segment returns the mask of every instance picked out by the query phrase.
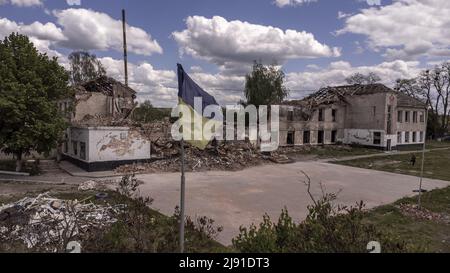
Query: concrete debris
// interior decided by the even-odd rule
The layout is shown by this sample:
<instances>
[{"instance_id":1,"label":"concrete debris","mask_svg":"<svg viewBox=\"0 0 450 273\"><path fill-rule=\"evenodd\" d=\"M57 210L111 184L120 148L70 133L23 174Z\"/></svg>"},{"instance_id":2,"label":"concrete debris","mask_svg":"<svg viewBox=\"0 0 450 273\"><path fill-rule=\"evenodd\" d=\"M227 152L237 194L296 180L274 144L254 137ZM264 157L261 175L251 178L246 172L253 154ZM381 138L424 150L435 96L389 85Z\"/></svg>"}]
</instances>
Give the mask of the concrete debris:
<instances>
[{"instance_id":1,"label":"concrete debris","mask_svg":"<svg viewBox=\"0 0 450 273\"><path fill-rule=\"evenodd\" d=\"M79 191L86 191L95 190L97 186L97 182L92 180L88 180L90 181L86 181L80 184L78 188Z\"/></svg>"},{"instance_id":2,"label":"concrete debris","mask_svg":"<svg viewBox=\"0 0 450 273\"><path fill-rule=\"evenodd\" d=\"M205 150L201 150L187 144L185 148L185 155L186 171L192 171L223 170L240 170L244 168L258 165L265 162L270 164L270 157L263 154L251 143L243 141L235 141L233 142L225 142L215 145L209 145ZM115 172L122 173L144 173L167 172L178 172L180 169L180 156L179 152L180 148L178 142L161 140L156 142L154 146L159 152L159 154L164 156L163 158L152 162L139 164L127 165L117 168Z\"/></svg>"},{"instance_id":3,"label":"concrete debris","mask_svg":"<svg viewBox=\"0 0 450 273\"><path fill-rule=\"evenodd\" d=\"M428 220L436 222L446 223L450 223L450 219L443 214L438 213L430 211L424 208L423 207L419 209L417 205L413 204L401 204L397 206L396 206L401 212L403 214L406 216L412 217L412 218L420 220Z\"/></svg>"},{"instance_id":4,"label":"concrete debris","mask_svg":"<svg viewBox=\"0 0 450 273\"><path fill-rule=\"evenodd\" d=\"M111 205L98 205L91 203L85 203L74 200L63 200L51 197L46 192L34 198L28 197L14 203L4 205L0 207L0 241L21 241L29 248L41 247L49 251L56 251L65 245L70 240L83 238L83 235L88 233L91 229L100 229L110 225L117 221L117 215L121 212L124 207L123 205L109 206Z\"/></svg>"}]
</instances>

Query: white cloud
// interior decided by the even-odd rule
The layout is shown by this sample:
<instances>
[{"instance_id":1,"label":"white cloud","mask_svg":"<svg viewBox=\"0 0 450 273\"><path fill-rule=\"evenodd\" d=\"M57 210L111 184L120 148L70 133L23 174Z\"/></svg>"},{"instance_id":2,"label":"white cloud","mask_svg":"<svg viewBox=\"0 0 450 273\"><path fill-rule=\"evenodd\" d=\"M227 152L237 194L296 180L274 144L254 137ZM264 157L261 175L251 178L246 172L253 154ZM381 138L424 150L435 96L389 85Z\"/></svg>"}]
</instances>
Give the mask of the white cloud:
<instances>
[{"instance_id":1,"label":"white cloud","mask_svg":"<svg viewBox=\"0 0 450 273\"><path fill-rule=\"evenodd\" d=\"M61 42L61 45L73 49L96 50L114 50L121 51L123 42L122 27L121 21L112 18L107 14L86 9L75 9L72 8L60 11L54 11L58 24L61 25L63 33L68 40ZM147 32L140 28L131 26L127 26L128 47L129 51L138 54L147 56L156 53L162 53L163 51L157 41L153 39Z\"/></svg>"},{"instance_id":2,"label":"white cloud","mask_svg":"<svg viewBox=\"0 0 450 273\"><path fill-rule=\"evenodd\" d=\"M275 0L275 2L274 2L278 7L293 6L299 6L304 4L308 4L313 2L317 2L319 0Z\"/></svg>"},{"instance_id":3,"label":"white cloud","mask_svg":"<svg viewBox=\"0 0 450 273\"><path fill-rule=\"evenodd\" d=\"M303 97L314 90L317 90L322 87L345 84L345 78L355 73L367 74L373 72L380 76L382 80L382 83L392 87L397 79L402 78L411 78L417 76L420 71L419 62L407 62L400 60L389 62L384 62L380 64L372 66L352 66L350 63L343 61L332 62L329 66L321 70L300 72L296 73L287 73L286 78L286 86L292 90L291 97L294 98L299 98Z\"/></svg>"},{"instance_id":4,"label":"white cloud","mask_svg":"<svg viewBox=\"0 0 450 273\"><path fill-rule=\"evenodd\" d=\"M19 24L6 18L0 18L0 39L11 34L13 32L17 32L29 36L30 40L40 52L46 53L52 57L57 57L61 58L61 62L64 62L64 58L63 55L56 51L54 47L55 43L59 41L63 41L65 38L61 31L57 26L52 23L43 24L39 22L35 22L29 25L23 24Z\"/></svg>"},{"instance_id":5,"label":"white cloud","mask_svg":"<svg viewBox=\"0 0 450 273\"><path fill-rule=\"evenodd\" d=\"M332 48L319 42L315 39L313 34L303 31L289 30L283 30L275 27L259 25L240 21L229 21L219 16L215 16L211 19L200 16L191 16L186 19L187 29L179 32L173 32L173 36L180 48L180 53L185 54L214 63L224 68L231 68L242 67L242 64L250 65L255 59L267 64L275 62L282 63L290 59L329 57L335 57L340 56L340 49L334 47Z\"/></svg>"},{"instance_id":6,"label":"white cloud","mask_svg":"<svg viewBox=\"0 0 450 273\"><path fill-rule=\"evenodd\" d=\"M361 34L367 36L369 45L376 51L385 50L383 54L387 59L392 60L396 59L411 60L416 59L421 56L431 57L432 56L450 56L450 1L446 0L395 0L392 4L384 6L364 9L358 14L348 17L345 21L345 27L337 32L337 34L352 33Z\"/></svg>"},{"instance_id":7,"label":"white cloud","mask_svg":"<svg viewBox=\"0 0 450 273\"><path fill-rule=\"evenodd\" d=\"M71 6L77 5L76 6L82 5L81 4L81 0L66 0L67 4Z\"/></svg>"}]
</instances>

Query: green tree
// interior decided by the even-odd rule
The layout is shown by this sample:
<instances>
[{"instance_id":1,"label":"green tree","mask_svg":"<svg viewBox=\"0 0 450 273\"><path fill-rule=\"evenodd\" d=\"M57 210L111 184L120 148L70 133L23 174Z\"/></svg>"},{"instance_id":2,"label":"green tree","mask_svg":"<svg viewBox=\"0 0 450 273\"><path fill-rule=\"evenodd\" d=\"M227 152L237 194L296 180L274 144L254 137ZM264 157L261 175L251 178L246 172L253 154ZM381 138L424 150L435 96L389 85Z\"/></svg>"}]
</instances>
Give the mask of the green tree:
<instances>
[{"instance_id":1,"label":"green tree","mask_svg":"<svg viewBox=\"0 0 450 273\"><path fill-rule=\"evenodd\" d=\"M357 84L361 85L368 84L373 84L377 83L381 81L381 78L375 73L371 72L366 75L360 73L356 73L350 76L345 79L348 84L352 85Z\"/></svg>"},{"instance_id":2,"label":"green tree","mask_svg":"<svg viewBox=\"0 0 450 273\"><path fill-rule=\"evenodd\" d=\"M82 51L76 51L71 53L68 58L70 62L70 81L72 85L76 85L81 84L88 81L94 80L98 78L106 75L106 71L102 64L95 55Z\"/></svg>"},{"instance_id":3,"label":"green tree","mask_svg":"<svg viewBox=\"0 0 450 273\"><path fill-rule=\"evenodd\" d=\"M22 156L34 150L40 153L47 153L56 146L59 138L66 125L63 118L59 113L56 101L68 93L68 75L64 68L58 64L56 57L51 59L45 54L40 54L26 36L13 33L0 42L0 150L6 153L15 155L17 162L16 170L20 171L22 167Z\"/></svg>"},{"instance_id":4,"label":"green tree","mask_svg":"<svg viewBox=\"0 0 450 273\"><path fill-rule=\"evenodd\" d=\"M169 111L165 111L154 107L149 100L146 100L135 109L131 118L135 121L143 123L146 123L158 120L162 120L166 117L170 117L170 113Z\"/></svg>"},{"instance_id":5,"label":"green tree","mask_svg":"<svg viewBox=\"0 0 450 273\"><path fill-rule=\"evenodd\" d=\"M244 94L247 100L247 104L252 104L256 106L276 104L281 102L289 95L289 90L284 85L285 76L284 72L274 65L269 66L265 66L260 63L256 62L254 64L252 73L247 75Z\"/></svg>"}]
</instances>

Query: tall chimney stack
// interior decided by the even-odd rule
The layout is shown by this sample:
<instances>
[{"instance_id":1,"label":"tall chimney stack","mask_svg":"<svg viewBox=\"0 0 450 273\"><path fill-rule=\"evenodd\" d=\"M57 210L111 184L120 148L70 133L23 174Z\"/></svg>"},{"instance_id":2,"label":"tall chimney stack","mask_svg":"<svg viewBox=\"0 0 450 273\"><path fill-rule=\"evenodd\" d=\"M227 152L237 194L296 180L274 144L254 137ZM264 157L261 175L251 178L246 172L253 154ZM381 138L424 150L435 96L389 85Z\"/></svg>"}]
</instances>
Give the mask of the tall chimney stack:
<instances>
[{"instance_id":1,"label":"tall chimney stack","mask_svg":"<svg viewBox=\"0 0 450 273\"><path fill-rule=\"evenodd\" d=\"M126 24L125 9L122 9L122 15L123 33L123 40L124 58L124 62L125 80L125 85L128 86L128 73L127 54L127 48L126 29Z\"/></svg>"}]
</instances>

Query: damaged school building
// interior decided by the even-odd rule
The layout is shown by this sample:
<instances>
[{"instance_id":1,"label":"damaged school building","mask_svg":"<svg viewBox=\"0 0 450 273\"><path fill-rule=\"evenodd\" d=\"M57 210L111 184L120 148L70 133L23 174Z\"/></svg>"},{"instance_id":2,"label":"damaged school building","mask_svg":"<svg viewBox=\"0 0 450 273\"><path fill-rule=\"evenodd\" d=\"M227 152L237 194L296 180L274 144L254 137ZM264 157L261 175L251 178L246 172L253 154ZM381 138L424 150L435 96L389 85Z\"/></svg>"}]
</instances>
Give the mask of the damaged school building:
<instances>
[{"instance_id":1,"label":"damaged school building","mask_svg":"<svg viewBox=\"0 0 450 273\"><path fill-rule=\"evenodd\" d=\"M421 147L425 141L427 124L426 111L426 104L414 98L393 90L382 84L370 84L368 85L354 85L323 88L317 92L301 100L286 101L280 108L280 145L284 146L297 145L322 145L339 143L353 145L359 145L386 150L399 150L408 146L416 146Z\"/></svg>"},{"instance_id":2,"label":"damaged school building","mask_svg":"<svg viewBox=\"0 0 450 273\"><path fill-rule=\"evenodd\" d=\"M395 150L410 146L421 146L425 140L427 124L425 104L419 100L393 90L381 84L330 87L324 88L301 100L284 101L280 106L280 146L325 145L341 144L360 145L385 150ZM127 86L111 78L103 77L75 87L75 95L59 102L60 110L66 113L71 125L66 131L64 141L59 149L63 159L68 161L87 171L96 171L111 170L123 165L128 165L140 162L148 163L157 160L152 154L158 154L162 164L176 155L176 144L170 137L170 121L161 123L163 133L159 134L151 128L152 124L134 124L129 119L136 106L136 92ZM257 154L257 146L249 150L254 158ZM161 148L170 151L169 155L157 151ZM223 149L234 149L231 143ZM207 162L214 161L211 157ZM234 154L231 150L227 154Z\"/></svg>"},{"instance_id":3,"label":"damaged school building","mask_svg":"<svg viewBox=\"0 0 450 273\"><path fill-rule=\"evenodd\" d=\"M128 120L135 106L136 91L121 83L109 77L102 77L98 79L76 86L73 96L58 102L60 111L64 113L71 125L65 133L65 138L59 150L63 160L66 160L88 171L110 170L121 165L151 159L150 142L140 131L127 125Z\"/></svg>"}]
</instances>

